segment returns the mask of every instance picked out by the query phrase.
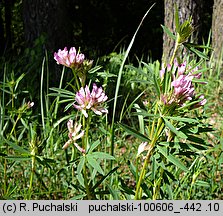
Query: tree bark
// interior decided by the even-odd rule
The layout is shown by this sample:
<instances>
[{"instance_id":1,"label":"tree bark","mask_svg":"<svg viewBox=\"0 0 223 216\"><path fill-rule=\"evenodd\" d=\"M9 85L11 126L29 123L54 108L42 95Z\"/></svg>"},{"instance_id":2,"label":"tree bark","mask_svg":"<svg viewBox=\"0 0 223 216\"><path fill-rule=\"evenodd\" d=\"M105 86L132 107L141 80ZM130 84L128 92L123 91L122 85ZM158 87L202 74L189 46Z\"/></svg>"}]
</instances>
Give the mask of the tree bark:
<instances>
[{"instance_id":1,"label":"tree bark","mask_svg":"<svg viewBox=\"0 0 223 216\"><path fill-rule=\"evenodd\" d=\"M66 4L67 5L66 0L23 0L23 13L24 27L25 37L27 44L32 44L36 39L42 35L46 35L46 48L52 52L56 51L60 48L64 48L64 46L69 46L72 35L72 28L70 27L70 23L68 19L69 14L65 13L67 12Z\"/></svg>"},{"instance_id":2,"label":"tree bark","mask_svg":"<svg viewBox=\"0 0 223 216\"><path fill-rule=\"evenodd\" d=\"M0 16L0 54L1 56L4 52L6 47L5 46L5 42L4 31L4 27L3 23L2 16ZM2 5L2 1L0 1L0 5ZM1 10L1 6L0 8Z\"/></svg>"},{"instance_id":3,"label":"tree bark","mask_svg":"<svg viewBox=\"0 0 223 216\"><path fill-rule=\"evenodd\" d=\"M11 15L12 11L11 9L12 7L12 1L10 0L5 0L5 23L6 39L6 48L10 50L11 50L12 46L12 34L11 30L12 18L12 13Z\"/></svg>"},{"instance_id":4,"label":"tree bark","mask_svg":"<svg viewBox=\"0 0 223 216\"><path fill-rule=\"evenodd\" d=\"M215 63L219 64L220 68L223 68L223 62L222 64L223 56L223 16L223 0L214 0L213 14L212 19L212 38L213 56L213 61L215 61Z\"/></svg>"},{"instance_id":5,"label":"tree bark","mask_svg":"<svg viewBox=\"0 0 223 216\"><path fill-rule=\"evenodd\" d=\"M199 34L199 30L201 29L201 23L203 4L203 0L183 0L185 1L179 0L165 0L164 3L164 25L169 28L171 32L175 32L175 6L174 6L176 3L179 12L179 16L180 24L181 24L187 19L192 16L192 23L195 28L195 33L192 37L193 42L196 42L198 38L197 38ZM174 42L168 35L164 33L163 38L163 62L168 63L170 59L173 52L174 46Z\"/></svg>"}]
</instances>

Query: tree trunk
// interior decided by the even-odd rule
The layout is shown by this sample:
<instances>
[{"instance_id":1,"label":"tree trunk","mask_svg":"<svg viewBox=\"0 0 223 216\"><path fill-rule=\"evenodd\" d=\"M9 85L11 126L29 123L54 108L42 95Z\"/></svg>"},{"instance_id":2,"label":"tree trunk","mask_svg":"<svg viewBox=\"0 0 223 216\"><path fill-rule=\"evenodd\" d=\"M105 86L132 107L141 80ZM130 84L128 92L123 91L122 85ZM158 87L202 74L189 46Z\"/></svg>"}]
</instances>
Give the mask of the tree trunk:
<instances>
[{"instance_id":1,"label":"tree trunk","mask_svg":"<svg viewBox=\"0 0 223 216\"><path fill-rule=\"evenodd\" d=\"M36 39L42 35L46 35L46 48L52 52L56 51L60 48L64 48L64 46L69 46L72 35L72 29L69 25L70 23L67 18L68 18L69 14L67 14L67 7L66 9L67 1L65 0L23 0L23 12L24 26L25 38L28 44L32 44Z\"/></svg>"},{"instance_id":2,"label":"tree trunk","mask_svg":"<svg viewBox=\"0 0 223 216\"><path fill-rule=\"evenodd\" d=\"M174 30L175 24L175 6L174 6L176 3L179 12L180 24L190 17L192 17L192 23L195 28L195 33L192 37L193 42L197 42L197 37L201 28L201 18L202 12L203 0L183 0L185 1L179 0L165 0L164 3L164 25L169 28L171 32L175 32L175 28ZM174 42L169 36L164 33L163 38L163 62L168 63L171 57L174 47Z\"/></svg>"},{"instance_id":3,"label":"tree trunk","mask_svg":"<svg viewBox=\"0 0 223 216\"><path fill-rule=\"evenodd\" d=\"M6 47L5 46L5 42L4 31L4 27L3 23L2 16L0 16L0 54L1 56L4 52ZM0 1L0 6L2 5L2 1ZM1 10L1 7L0 8Z\"/></svg>"},{"instance_id":4,"label":"tree trunk","mask_svg":"<svg viewBox=\"0 0 223 216\"><path fill-rule=\"evenodd\" d=\"M223 62L222 64L223 56L223 16L223 0L214 0L213 14L212 19L212 46L214 51L213 52L213 60L218 64L219 64L220 68L223 68Z\"/></svg>"},{"instance_id":5,"label":"tree trunk","mask_svg":"<svg viewBox=\"0 0 223 216\"><path fill-rule=\"evenodd\" d=\"M12 37L11 28L12 18L12 14L11 14L12 12L11 7L12 9L12 4L11 0L5 0L5 22L6 38L6 48L10 50L11 50L12 46Z\"/></svg>"}]
</instances>

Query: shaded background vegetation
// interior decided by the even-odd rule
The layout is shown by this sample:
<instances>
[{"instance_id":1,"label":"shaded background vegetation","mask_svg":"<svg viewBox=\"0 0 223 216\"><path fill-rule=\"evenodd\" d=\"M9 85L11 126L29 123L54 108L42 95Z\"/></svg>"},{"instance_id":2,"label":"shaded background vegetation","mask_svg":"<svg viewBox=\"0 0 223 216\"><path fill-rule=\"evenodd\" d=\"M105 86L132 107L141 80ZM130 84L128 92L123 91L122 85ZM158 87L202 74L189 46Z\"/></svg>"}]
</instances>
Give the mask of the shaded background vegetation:
<instances>
[{"instance_id":1,"label":"shaded background vegetation","mask_svg":"<svg viewBox=\"0 0 223 216\"><path fill-rule=\"evenodd\" d=\"M58 86L62 69L56 65L52 54L59 49L73 46L80 47L82 52L86 54L87 58L94 59L95 65L97 61L111 72L117 74L122 60L122 54L114 58L108 55L113 52L122 53L127 47L139 23L147 9L155 2L152 0L133 0L129 1L121 0L103 0L101 1L93 0L0 0L1 19L0 20L0 43L1 47L0 52L1 56L0 65L0 78L2 81L4 64L7 63L8 71L15 71L18 75L22 73L26 74L23 80L24 89L28 90L33 99L38 101L40 84L40 76L43 57L48 54L49 79L51 86ZM194 17L194 24L198 33L199 42L207 41L212 22L213 0L208 1L196 0L190 0L182 2L178 0L157 0L155 5L141 27L131 50L129 57L129 61L134 64L138 64L138 59L151 62L157 60L161 60L163 53L169 53L168 47L171 47L170 42L162 32L161 23L171 27L174 21L173 11L174 13L174 3L178 4L180 13L192 17L196 14L196 20ZM114 87L117 78L112 78L110 81L110 87ZM116 64L115 68L109 68L108 61L112 61ZM65 80L70 80L69 74L66 74ZM196 5L199 5L199 10L197 11ZM185 17L181 15L182 22Z\"/></svg>"},{"instance_id":2,"label":"shaded background vegetation","mask_svg":"<svg viewBox=\"0 0 223 216\"><path fill-rule=\"evenodd\" d=\"M148 0L113 1L105 0L101 1L93 0L89 1L85 0L49 0L45 1L39 0L0 0L1 17L0 24L1 54L8 52L17 56L28 47L33 49L39 42L51 52L53 52L65 46L80 46L82 50L88 53L91 58L93 58L108 54L115 49L122 47L129 43L131 37L145 12L154 1ZM132 55L142 56L142 54L146 57L150 55L153 60L161 59L162 53L163 33L160 24L164 23L164 0L157 0L154 8L140 30L132 50ZM201 9L200 14L202 14L199 20L203 21L196 27L202 26L202 35L206 40L211 26L211 17L213 5L213 0L200 4ZM192 15L198 11L191 11Z\"/></svg>"}]
</instances>

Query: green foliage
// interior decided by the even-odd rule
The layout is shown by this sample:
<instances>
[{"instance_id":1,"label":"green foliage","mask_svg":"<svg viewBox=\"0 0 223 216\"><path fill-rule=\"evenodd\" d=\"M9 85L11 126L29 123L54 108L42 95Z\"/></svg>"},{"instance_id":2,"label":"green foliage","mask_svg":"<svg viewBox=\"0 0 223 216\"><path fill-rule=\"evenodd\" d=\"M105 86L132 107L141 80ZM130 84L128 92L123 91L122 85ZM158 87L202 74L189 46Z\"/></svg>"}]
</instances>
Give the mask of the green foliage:
<instances>
[{"instance_id":1,"label":"green foliage","mask_svg":"<svg viewBox=\"0 0 223 216\"><path fill-rule=\"evenodd\" d=\"M197 93L203 92L208 101L203 108L190 110L192 106L201 100L186 103L183 107L164 106L161 98L162 94L174 93L171 84L173 74L176 75L173 67L161 79L160 70L162 65L159 61L147 62L140 60L135 65L127 58L133 42L130 44L128 52L112 53L102 58L102 66L96 65L87 72L87 83L102 83L104 89L109 96L109 115L98 117L89 113L89 118L84 121L83 115L75 110L72 105L75 100L76 93L75 78L65 79L72 76L72 72L63 68L60 72L60 83L56 86L49 81L48 59L47 52L44 61L34 54L40 52L36 50L31 56L32 50L28 50L25 59L31 58L31 61L22 72L17 64L4 63L3 74L0 83L0 199L134 199L138 192L137 198L146 199L222 199L223 187L222 169L223 161L222 105L223 94L221 76L219 69L216 77L213 76L212 58L208 58L210 44L198 45L185 42L191 24L188 22L183 25L178 24L177 31L184 39L181 43L204 60L199 61L197 57L191 56L184 57L192 68L186 70L189 74L197 65L201 68L196 73L202 72L202 78L192 80ZM86 152L82 153L73 145L65 150L61 148L69 138L66 124L69 119L76 120L85 127L85 135L83 139L77 140L77 144L86 146ZM166 27L162 26L164 30L172 39L176 40L177 36L170 32ZM38 91L31 90L33 81L40 83ZM30 73L33 67L40 72L31 78ZM148 151L151 156L144 167ZM113 127L111 123L113 112L115 114ZM31 66L36 61L43 63ZM201 85L205 80L209 80L206 85ZM139 146L143 150L139 154ZM115 99L116 105L112 106Z\"/></svg>"}]
</instances>

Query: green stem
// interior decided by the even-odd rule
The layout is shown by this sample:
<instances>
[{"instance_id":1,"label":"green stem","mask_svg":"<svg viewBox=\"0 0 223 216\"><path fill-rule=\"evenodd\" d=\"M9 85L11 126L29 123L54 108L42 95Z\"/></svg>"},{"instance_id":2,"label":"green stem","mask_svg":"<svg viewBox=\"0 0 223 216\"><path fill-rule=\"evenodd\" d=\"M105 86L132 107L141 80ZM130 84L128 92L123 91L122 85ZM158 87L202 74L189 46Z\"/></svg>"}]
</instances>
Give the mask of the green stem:
<instances>
[{"instance_id":1,"label":"green stem","mask_svg":"<svg viewBox=\"0 0 223 216\"><path fill-rule=\"evenodd\" d=\"M135 200L139 200L141 197L141 184L145 176L146 169L148 164L149 158L150 160L151 153L153 149L154 144L153 147L151 143L151 146L147 153L146 158L143 165L142 171L141 171L139 179L137 183L135 196Z\"/></svg>"},{"instance_id":2,"label":"green stem","mask_svg":"<svg viewBox=\"0 0 223 216\"><path fill-rule=\"evenodd\" d=\"M81 89L80 88L80 84L76 73L75 69L72 68L72 71L75 79L77 90Z\"/></svg>"},{"instance_id":3,"label":"green stem","mask_svg":"<svg viewBox=\"0 0 223 216\"><path fill-rule=\"evenodd\" d=\"M180 44L179 43L180 36L178 32L177 34L176 41L175 40L175 45L172 57L171 56L170 65L172 65L173 64L174 60L175 57Z\"/></svg>"},{"instance_id":4,"label":"green stem","mask_svg":"<svg viewBox=\"0 0 223 216\"><path fill-rule=\"evenodd\" d=\"M7 186L7 161L8 160L4 159L4 193L6 196Z\"/></svg>"},{"instance_id":5,"label":"green stem","mask_svg":"<svg viewBox=\"0 0 223 216\"><path fill-rule=\"evenodd\" d=\"M90 124L91 119L91 115L92 114L88 113L87 123L85 129L86 127L85 132L85 145L84 145L86 152L88 148L88 139Z\"/></svg>"},{"instance_id":6,"label":"green stem","mask_svg":"<svg viewBox=\"0 0 223 216\"><path fill-rule=\"evenodd\" d=\"M160 176L155 187L154 188L153 198L151 199L156 200L159 195L160 191L161 183L162 182L164 169L161 167L160 168Z\"/></svg>"},{"instance_id":7,"label":"green stem","mask_svg":"<svg viewBox=\"0 0 223 216\"><path fill-rule=\"evenodd\" d=\"M16 120L10 133L10 137L12 134L14 130L15 132L15 136L16 134L15 128L18 122L21 117L21 115L19 114Z\"/></svg>"},{"instance_id":8,"label":"green stem","mask_svg":"<svg viewBox=\"0 0 223 216\"><path fill-rule=\"evenodd\" d=\"M29 200L31 198L31 194L32 190L33 180L35 169L35 156L32 156L32 163L31 168L32 166L31 170L32 168L30 177L29 192Z\"/></svg>"},{"instance_id":9,"label":"green stem","mask_svg":"<svg viewBox=\"0 0 223 216\"><path fill-rule=\"evenodd\" d=\"M73 163L75 156L75 148L72 144L72 151L71 160ZM74 180L74 166L72 166L72 180Z\"/></svg>"},{"instance_id":10,"label":"green stem","mask_svg":"<svg viewBox=\"0 0 223 216\"><path fill-rule=\"evenodd\" d=\"M160 168L160 176L154 189L153 198L153 200L156 200L160 192L161 182L162 182L164 169L161 167ZM170 142L173 138L174 137L172 133L170 132L169 132L167 140L167 142ZM173 123L172 121L171 123Z\"/></svg>"},{"instance_id":11,"label":"green stem","mask_svg":"<svg viewBox=\"0 0 223 216\"><path fill-rule=\"evenodd\" d=\"M88 183L88 180L86 166L86 161L83 168L84 180L84 182L87 195L89 201L90 199L91 201L92 197Z\"/></svg>"},{"instance_id":12,"label":"green stem","mask_svg":"<svg viewBox=\"0 0 223 216\"><path fill-rule=\"evenodd\" d=\"M14 108L14 91L12 87L12 93L11 91L12 97L12 111Z\"/></svg>"},{"instance_id":13,"label":"green stem","mask_svg":"<svg viewBox=\"0 0 223 216\"><path fill-rule=\"evenodd\" d=\"M157 124L157 129L152 140L150 144L150 147L147 153L146 158L143 165L142 170L140 174L139 181L137 183L135 197L136 200L141 199L141 184L144 179L146 173L146 169L149 161L152 154L151 154L159 137L162 132L164 128L164 124L162 118L159 118Z\"/></svg>"},{"instance_id":14,"label":"green stem","mask_svg":"<svg viewBox=\"0 0 223 216\"><path fill-rule=\"evenodd\" d=\"M83 127L85 131L85 134L82 139L82 148L84 148L87 152L88 144L88 133L89 129L90 121L91 120L87 119L87 126L86 123L86 119L84 115L83 116ZM88 182L88 179L86 162L86 160L84 164L83 171L84 183L88 199L89 200L91 200L93 197L92 196ZM90 118L90 116L87 117Z\"/></svg>"},{"instance_id":15,"label":"green stem","mask_svg":"<svg viewBox=\"0 0 223 216\"><path fill-rule=\"evenodd\" d=\"M86 130L85 132L86 128L86 120L84 114L83 117L82 122L83 128L84 132L85 131L84 135L82 139L82 148L84 148L86 152L87 149L85 149L86 146Z\"/></svg>"},{"instance_id":16,"label":"green stem","mask_svg":"<svg viewBox=\"0 0 223 216\"><path fill-rule=\"evenodd\" d=\"M152 126L150 134L150 139L152 139L154 132L156 120L156 118L154 118L152 125ZM154 115L156 115L158 111L158 103L156 103Z\"/></svg>"},{"instance_id":17,"label":"green stem","mask_svg":"<svg viewBox=\"0 0 223 216\"><path fill-rule=\"evenodd\" d=\"M54 110L53 116L56 120L57 117L59 105L60 95L58 95L56 99L55 109ZM59 89L62 89L63 80L65 69L65 68L64 66L62 72L59 85ZM48 106L47 102L46 100L46 103Z\"/></svg>"}]
</instances>

